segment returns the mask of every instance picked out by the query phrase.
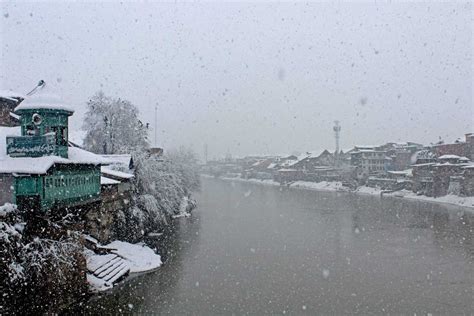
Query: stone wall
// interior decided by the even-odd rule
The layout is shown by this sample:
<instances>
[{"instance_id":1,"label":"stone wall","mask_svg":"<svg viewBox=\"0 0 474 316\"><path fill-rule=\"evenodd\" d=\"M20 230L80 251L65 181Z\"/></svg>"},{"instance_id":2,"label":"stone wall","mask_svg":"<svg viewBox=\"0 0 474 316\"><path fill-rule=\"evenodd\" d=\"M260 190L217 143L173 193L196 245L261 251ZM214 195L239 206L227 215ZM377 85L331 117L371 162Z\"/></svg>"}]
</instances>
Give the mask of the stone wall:
<instances>
[{"instance_id":1,"label":"stone wall","mask_svg":"<svg viewBox=\"0 0 474 316\"><path fill-rule=\"evenodd\" d=\"M118 213L129 207L130 199L130 191L126 191L120 192L119 185L108 185L106 186L102 186L101 195L102 201L99 208L91 209L86 216L86 232L90 235L95 238L101 243L105 244L115 239L116 239L115 232L116 224Z\"/></svg>"},{"instance_id":2,"label":"stone wall","mask_svg":"<svg viewBox=\"0 0 474 316\"><path fill-rule=\"evenodd\" d=\"M0 174L0 205L4 205L6 203L13 203L14 195L14 177L10 174Z\"/></svg>"}]
</instances>

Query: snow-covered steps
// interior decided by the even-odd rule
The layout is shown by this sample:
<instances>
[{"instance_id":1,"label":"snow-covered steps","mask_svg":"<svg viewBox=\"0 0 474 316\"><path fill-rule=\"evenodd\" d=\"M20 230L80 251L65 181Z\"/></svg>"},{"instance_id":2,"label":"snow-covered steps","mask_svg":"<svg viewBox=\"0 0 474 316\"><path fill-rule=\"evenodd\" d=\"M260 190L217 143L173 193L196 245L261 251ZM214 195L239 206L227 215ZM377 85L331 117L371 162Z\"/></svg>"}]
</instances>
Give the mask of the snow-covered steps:
<instances>
[{"instance_id":1,"label":"snow-covered steps","mask_svg":"<svg viewBox=\"0 0 474 316\"><path fill-rule=\"evenodd\" d=\"M87 257L88 281L95 290L104 290L112 287L114 283L129 274L130 270L130 267L127 261L118 255L114 254L97 255L92 252L88 252Z\"/></svg>"},{"instance_id":2,"label":"snow-covered steps","mask_svg":"<svg viewBox=\"0 0 474 316\"><path fill-rule=\"evenodd\" d=\"M107 245L100 245L97 240L89 236L84 236L87 249L83 250L86 258L88 272L87 279L93 291L103 291L112 288L115 283L130 273L135 273L148 272L156 269L162 265L161 257L143 243L133 244L117 240Z\"/></svg>"}]
</instances>

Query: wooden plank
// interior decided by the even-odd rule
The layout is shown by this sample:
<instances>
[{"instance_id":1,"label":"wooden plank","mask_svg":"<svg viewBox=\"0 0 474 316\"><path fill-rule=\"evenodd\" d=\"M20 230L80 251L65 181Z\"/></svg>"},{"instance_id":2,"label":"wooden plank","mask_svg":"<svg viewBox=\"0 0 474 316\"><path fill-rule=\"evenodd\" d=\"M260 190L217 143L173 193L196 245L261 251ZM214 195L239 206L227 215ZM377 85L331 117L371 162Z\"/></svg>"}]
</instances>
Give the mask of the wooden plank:
<instances>
[{"instance_id":1,"label":"wooden plank","mask_svg":"<svg viewBox=\"0 0 474 316\"><path fill-rule=\"evenodd\" d=\"M128 267L126 268L125 268L118 273L112 278L107 281L108 282L111 284L112 284L122 277L126 275L127 275L130 270Z\"/></svg>"},{"instance_id":2,"label":"wooden plank","mask_svg":"<svg viewBox=\"0 0 474 316\"><path fill-rule=\"evenodd\" d=\"M126 263L124 262L125 264L123 268L116 273L114 277L113 277L106 281L112 284L122 277L129 273L130 269Z\"/></svg>"},{"instance_id":3,"label":"wooden plank","mask_svg":"<svg viewBox=\"0 0 474 316\"><path fill-rule=\"evenodd\" d=\"M121 258L117 256L114 256L109 259L93 271L92 271L95 275L99 274L103 271L107 269L116 262L120 260Z\"/></svg>"},{"instance_id":4,"label":"wooden plank","mask_svg":"<svg viewBox=\"0 0 474 316\"><path fill-rule=\"evenodd\" d=\"M106 255L95 255L87 259L87 267L89 271L93 272L97 272L98 269L100 269L112 260L118 257L117 256L116 254L110 254Z\"/></svg>"},{"instance_id":5,"label":"wooden plank","mask_svg":"<svg viewBox=\"0 0 474 316\"><path fill-rule=\"evenodd\" d=\"M120 266L123 260L120 258L121 259L115 262L111 265L109 265L107 269L98 274L99 279L100 278L104 278L115 270Z\"/></svg>"},{"instance_id":6,"label":"wooden plank","mask_svg":"<svg viewBox=\"0 0 474 316\"><path fill-rule=\"evenodd\" d=\"M111 279L123 270L128 268L127 264L123 261L118 265L108 274L104 277L104 280L108 282L110 282Z\"/></svg>"}]
</instances>

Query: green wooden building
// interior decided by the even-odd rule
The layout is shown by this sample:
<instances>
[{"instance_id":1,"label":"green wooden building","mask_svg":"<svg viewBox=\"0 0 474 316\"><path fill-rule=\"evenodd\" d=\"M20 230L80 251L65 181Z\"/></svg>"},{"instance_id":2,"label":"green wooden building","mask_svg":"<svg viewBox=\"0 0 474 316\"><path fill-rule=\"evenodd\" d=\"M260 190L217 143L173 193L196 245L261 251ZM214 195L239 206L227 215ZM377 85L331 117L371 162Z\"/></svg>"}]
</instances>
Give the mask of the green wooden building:
<instances>
[{"instance_id":1,"label":"green wooden building","mask_svg":"<svg viewBox=\"0 0 474 316\"><path fill-rule=\"evenodd\" d=\"M12 202L16 203L21 209L44 211L77 207L83 207L100 201L101 179L100 166L108 162L104 158L76 147L70 147L68 141L68 119L73 114L73 110L66 106L58 97L46 94L43 88L33 96L26 99L15 108L15 114L20 115L20 127L9 127L7 132L0 132L0 139L3 135L4 146L0 146L0 184L9 185L12 189Z\"/></svg>"}]
</instances>

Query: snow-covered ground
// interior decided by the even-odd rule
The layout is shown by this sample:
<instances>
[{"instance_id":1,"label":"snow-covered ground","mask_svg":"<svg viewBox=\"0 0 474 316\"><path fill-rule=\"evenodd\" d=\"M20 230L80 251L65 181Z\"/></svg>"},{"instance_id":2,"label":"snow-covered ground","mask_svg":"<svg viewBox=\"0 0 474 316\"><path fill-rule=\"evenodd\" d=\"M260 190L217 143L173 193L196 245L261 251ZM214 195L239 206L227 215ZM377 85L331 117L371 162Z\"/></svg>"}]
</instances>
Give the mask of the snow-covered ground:
<instances>
[{"instance_id":1,"label":"snow-covered ground","mask_svg":"<svg viewBox=\"0 0 474 316\"><path fill-rule=\"evenodd\" d=\"M289 186L292 187L299 187L303 188L316 190L321 191L349 191L348 187L343 187L342 183L340 182L330 182L324 181L316 183L317 182L300 181L296 181Z\"/></svg>"},{"instance_id":2,"label":"snow-covered ground","mask_svg":"<svg viewBox=\"0 0 474 316\"><path fill-rule=\"evenodd\" d=\"M234 178L223 177L220 179L235 181L248 182L261 184L265 185L276 186L280 186L280 183L277 182L272 180L266 180L252 179Z\"/></svg>"},{"instance_id":3,"label":"snow-covered ground","mask_svg":"<svg viewBox=\"0 0 474 316\"><path fill-rule=\"evenodd\" d=\"M449 204L471 208L474 212L474 196L467 197L463 197L455 195L449 195L438 197L429 197L421 195L417 195L413 192L403 190L405 191L400 191L388 194L391 196L402 197L408 199L418 200L439 203Z\"/></svg>"},{"instance_id":4,"label":"snow-covered ground","mask_svg":"<svg viewBox=\"0 0 474 316\"><path fill-rule=\"evenodd\" d=\"M359 187L355 190L351 190L348 188L343 186L341 182L329 182L325 181L319 182L297 181L290 184L289 187L308 189L319 191L342 192L350 192L360 194L382 196L380 195L396 197L429 202L455 205L463 207L467 207L474 211L474 197L465 197L454 195L448 195L434 198L422 195L418 195L413 192L405 190L388 193L384 193L381 189L364 186ZM229 178L223 177L220 179L235 181L248 182L275 186L279 186L280 184L272 180L245 179L241 178Z\"/></svg>"}]
</instances>

